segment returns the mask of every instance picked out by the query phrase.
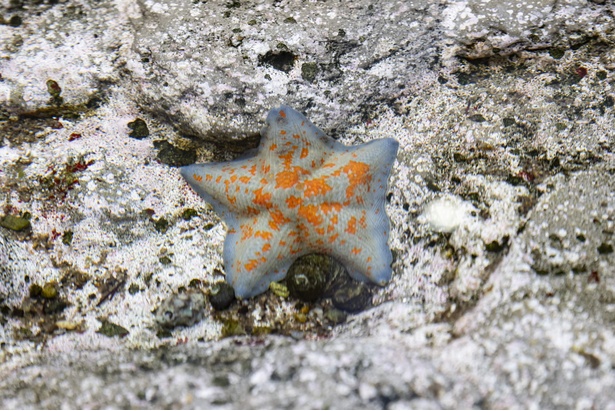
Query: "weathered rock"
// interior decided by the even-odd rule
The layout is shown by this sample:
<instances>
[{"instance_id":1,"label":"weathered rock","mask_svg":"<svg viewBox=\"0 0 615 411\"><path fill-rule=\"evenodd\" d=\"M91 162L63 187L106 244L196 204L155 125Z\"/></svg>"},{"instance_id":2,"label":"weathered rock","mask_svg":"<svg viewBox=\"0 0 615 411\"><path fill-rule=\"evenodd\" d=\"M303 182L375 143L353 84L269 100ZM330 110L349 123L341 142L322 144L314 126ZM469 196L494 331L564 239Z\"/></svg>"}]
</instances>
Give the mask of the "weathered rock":
<instances>
[{"instance_id":1,"label":"weathered rock","mask_svg":"<svg viewBox=\"0 0 615 411\"><path fill-rule=\"evenodd\" d=\"M599 276L607 275L615 265L615 255L612 250L615 243L615 177L613 170L603 167L577 173L569 177L559 176L549 183L551 192L543 196L535 208L526 226L524 236L527 248L533 259L532 269L541 274L567 274L574 273L587 275L594 273Z\"/></svg>"},{"instance_id":2,"label":"weathered rock","mask_svg":"<svg viewBox=\"0 0 615 411\"><path fill-rule=\"evenodd\" d=\"M127 19L131 14L131 6L127 4L116 4L106 1L94 3L81 1L68 6L60 2L26 2L11 6L5 15L5 8L0 11L12 21L17 15L23 23L0 27L0 42L3 46L0 68L3 78L0 87L2 105L11 115L44 116L51 106L62 106L67 108L84 110L99 100L109 82L117 82L119 78L116 65L121 49L119 39L124 35Z\"/></svg>"},{"instance_id":3,"label":"weathered rock","mask_svg":"<svg viewBox=\"0 0 615 411\"><path fill-rule=\"evenodd\" d=\"M311 121L326 131L335 133L370 117L370 110L378 104L403 95L411 95L416 89L417 74L429 68L437 59L437 47L435 43L437 5L425 0L377 3L364 1L349 3L312 2L308 8L299 0L276 3L261 1L233 2L175 2L165 0L155 3L141 2L141 18L133 20L136 33L133 49L135 53L128 67L137 90L135 97L141 106L168 119L184 133L206 140L220 142L257 136L262 126L263 112L283 102L307 114Z\"/></svg>"},{"instance_id":4,"label":"weathered rock","mask_svg":"<svg viewBox=\"0 0 615 411\"><path fill-rule=\"evenodd\" d=\"M536 50L550 47L577 48L596 38L606 41L613 41L611 29L614 20L608 14L613 12L613 5L581 0L573 0L561 2L550 0L517 1L513 0L466 0L449 2L443 13L442 25L453 50L448 51L474 60L500 54L508 54L524 50Z\"/></svg>"},{"instance_id":5,"label":"weathered rock","mask_svg":"<svg viewBox=\"0 0 615 411\"><path fill-rule=\"evenodd\" d=\"M161 327L169 329L181 326L192 326L203 318L205 310L205 295L199 290L190 290L186 292L180 292L172 294L169 298L162 303L156 312L156 321Z\"/></svg>"},{"instance_id":6,"label":"weathered rock","mask_svg":"<svg viewBox=\"0 0 615 411\"><path fill-rule=\"evenodd\" d=\"M615 284L612 237L615 118L612 1L437 1L355 2L245 1L181 3L116 1L36 2L1 1L0 68L0 156L1 215L31 212L30 229L19 233L0 227L0 403L2 408L221 408L615 408L615 338L612 331ZM222 281L224 226L206 203L189 190L175 169L159 161L152 140L127 138L126 123L141 117L161 140L195 149L169 126L220 145L197 148L198 162L232 158L230 150L247 149L246 136L256 136L267 111L284 100L347 143L394 136L401 147L392 175L386 208L393 222L389 242L395 256L391 284L373 290L373 307L356 314L337 313L328 299L303 304L271 293L236 303L187 327L160 333L154 312L174 290ZM58 298L42 299L42 284L58 284ZM97 333L102 324L111 325L105 336Z\"/></svg>"}]
</instances>

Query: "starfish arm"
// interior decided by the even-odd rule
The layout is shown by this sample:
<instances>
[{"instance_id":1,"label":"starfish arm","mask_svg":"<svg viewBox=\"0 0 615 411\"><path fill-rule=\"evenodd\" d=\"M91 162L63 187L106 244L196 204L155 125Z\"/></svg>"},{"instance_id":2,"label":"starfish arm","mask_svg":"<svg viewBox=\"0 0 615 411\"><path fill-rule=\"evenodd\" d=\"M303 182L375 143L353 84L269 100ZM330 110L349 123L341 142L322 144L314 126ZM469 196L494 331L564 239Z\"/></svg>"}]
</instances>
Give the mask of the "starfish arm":
<instances>
[{"instance_id":1,"label":"starfish arm","mask_svg":"<svg viewBox=\"0 0 615 411\"><path fill-rule=\"evenodd\" d=\"M331 138L307 119L304 115L287 106L283 105L270 111L266 120L266 125L261 132L262 137L260 147L263 152L268 156L271 162L279 164L278 168L285 170L291 169L310 172L321 167L329 156L336 151L343 151L347 147Z\"/></svg>"},{"instance_id":2,"label":"starfish arm","mask_svg":"<svg viewBox=\"0 0 615 411\"><path fill-rule=\"evenodd\" d=\"M227 282L232 285L238 298L248 298L265 292L272 281L278 281L284 278L289 267L297 256L290 252L292 245L288 240L290 228L284 228L276 232L271 229L265 216L248 219L243 219L243 222L237 221L233 222L237 227L229 225L229 231L225 241L223 256Z\"/></svg>"},{"instance_id":3,"label":"starfish arm","mask_svg":"<svg viewBox=\"0 0 615 411\"><path fill-rule=\"evenodd\" d=\"M373 141L364 145L358 146L355 152L358 160L370 164L371 181L357 189L354 203L360 204L359 198L363 200L364 207L360 209L361 216L356 215L358 209L356 205L351 208L355 210L355 216L357 223L357 236L347 236L347 248L350 252L339 257L346 265L352 277L364 281L368 279L378 284L382 285L390 280L392 273L391 265L392 261L392 254L387 242L390 230L390 222L385 209L388 180L392 166L396 157L399 144L396 140L388 138ZM350 210L345 231L347 234L348 226L353 220Z\"/></svg>"},{"instance_id":4,"label":"starfish arm","mask_svg":"<svg viewBox=\"0 0 615 411\"><path fill-rule=\"evenodd\" d=\"M380 139L345 151L331 157L330 161L336 165L326 173L317 177L313 181L323 181L332 188L328 191L320 187L320 193L311 188L311 193L317 192L315 205L300 205L299 210L312 208L314 212L310 220L312 224L306 221L307 230L304 236L312 240L307 243L319 251L333 255L345 265L354 278L364 281L368 279L382 285L390 279L392 255L387 243L390 229L390 224L385 209L387 182L399 145L394 139ZM310 187L306 180L304 195Z\"/></svg>"},{"instance_id":5,"label":"starfish arm","mask_svg":"<svg viewBox=\"0 0 615 411\"><path fill-rule=\"evenodd\" d=\"M228 163L214 163L198 164L182 167L180 171L182 175L194 190L203 198L212 205L214 209L227 224L233 215L255 215L265 210L265 205L258 202L266 201L268 194L262 190L267 179L258 175L263 170L258 170L260 163L256 158L249 158Z\"/></svg>"},{"instance_id":6,"label":"starfish arm","mask_svg":"<svg viewBox=\"0 0 615 411\"><path fill-rule=\"evenodd\" d=\"M211 183L211 177L206 180L206 176L211 176L213 172L217 173L221 163L209 163L207 164L194 164L180 168L180 173L189 184L194 191L208 203L212 205L216 213L225 221L232 216L230 208L230 204L225 200L219 187L215 187L216 183Z\"/></svg>"},{"instance_id":7,"label":"starfish arm","mask_svg":"<svg viewBox=\"0 0 615 411\"><path fill-rule=\"evenodd\" d=\"M389 224L388 219L384 221L379 218L368 218L364 210L352 212L346 209L340 220L340 224L331 235L336 240L331 244L327 245L321 252L331 255L343 264L354 279L361 281L370 281L380 285L383 285L390 280L392 272L391 266L392 260L392 254L387 244L385 233L389 232Z\"/></svg>"}]
</instances>

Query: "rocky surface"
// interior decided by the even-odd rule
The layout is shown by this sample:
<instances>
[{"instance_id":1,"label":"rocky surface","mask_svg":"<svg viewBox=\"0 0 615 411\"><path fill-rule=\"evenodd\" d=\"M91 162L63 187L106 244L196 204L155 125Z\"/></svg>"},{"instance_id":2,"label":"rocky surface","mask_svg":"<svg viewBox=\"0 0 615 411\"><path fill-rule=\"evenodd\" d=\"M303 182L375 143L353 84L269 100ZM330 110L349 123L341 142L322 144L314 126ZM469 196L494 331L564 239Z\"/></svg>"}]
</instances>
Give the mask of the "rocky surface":
<instances>
[{"instance_id":1,"label":"rocky surface","mask_svg":"<svg viewBox=\"0 0 615 411\"><path fill-rule=\"evenodd\" d=\"M557 47L576 48L595 40L608 41L612 21L608 13L609 8L604 0L591 1L575 0L556 1L552 0L519 1L505 0L470 0L448 3L443 12L442 26L456 54L472 59L476 59L515 52L522 50L537 50Z\"/></svg>"},{"instance_id":2,"label":"rocky surface","mask_svg":"<svg viewBox=\"0 0 615 411\"><path fill-rule=\"evenodd\" d=\"M0 196L0 408L162 408L614 408L615 314L615 149L613 5L606 1L403 1L383 4L285 1L171 2L28 2L16 0L0 2ZM281 103L291 104L345 145L394 136L401 144L390 182L388 212L392 220L393 280L384 288L369 287L372 302L360 313L342 313L326 295L313 303L297 300L282 282L255 299L211 305L212 290L223 278L221 254L225 228L207 205L188 188L174 166L187 162L229 159L254 143L268 109ZM179 307L180 321L160 322L170 306Z\"/></svg>"},{"instance_id":3,"label":"rocky surface","mask_svg":"<svg viewBox=\"0 0 615 411\"><path fill-rule=\"evenodd\" d=\"M615 230L615 189L613 177L615 170L600 168L577 173L570 177L559 176L551 182L553 190L536 209L533 217L526 226L525 241L533 258L533 268L537 273L561 275L571 272L594 275L610 271L615 265L615 256L613 245Z\"/></svg>"},{"instance_id":4,"label":"rocky surface","mask_svg":"<svg viewBox=\"0 0 615 411\"><path fill-rule=\"evenodd\" d=\"M260 1L250 2L203 2L182 3L164 1L142 3L140 17L133 19L135 35L130 62L126 67L135 83L137 100L140 105L168 119L184 133L211 141L255 137L260 131L263 108L273 106L282 100L288 104L307 113L313 122L329 130L346 129L361 118L366 119L378 104L415 92L414 73L427 70L437 59L435 37L438 33L434 17L439 5L429 1L389 2L373 5L366 2L340 7L324 2L305 3L298 1L274 3Z\"/></svg>"}]
</instances>

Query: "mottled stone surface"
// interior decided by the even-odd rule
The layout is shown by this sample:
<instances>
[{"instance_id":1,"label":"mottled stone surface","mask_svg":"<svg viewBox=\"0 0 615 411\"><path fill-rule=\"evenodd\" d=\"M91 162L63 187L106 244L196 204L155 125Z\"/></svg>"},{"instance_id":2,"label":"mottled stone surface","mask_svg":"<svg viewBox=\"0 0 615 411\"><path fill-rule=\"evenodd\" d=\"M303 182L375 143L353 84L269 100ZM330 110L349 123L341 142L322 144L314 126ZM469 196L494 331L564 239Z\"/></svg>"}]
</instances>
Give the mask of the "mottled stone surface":
<instances>
[{"instance_id":1,"label":"mottled stone surface","mask_svg":"<svg viewBox=\"0 0 615 411\"><path fill-rule=\"evenodd\" d=\"M119 80L117 60L130 5L107 2L76 1L69 4L65 2L28 2L16 1L1 8L3 20L18 16L23 23L16 27L1 26L0 37L3 79L0 83L0 101L9 114L39 116L53 107L46 84L47 80L55 80L61 89L61 96L66 104L81 109L88 105L95 105L107 87Z\"/></svg>"},{"instance_id":2,"label":"mottled stone surface","mask_svg":"<svg viewBox=\"0 0 615 411\"><path fill-rule=\"evenodd\" d=\"M615 265L615 181L614 176L615 168L601 167L568 177L560 176L549 185L549 191L534 209L526 227L524 236L533 259L533 269L540 274L565 274L572 271L580 275L589 275L591 281L599 282L599 275L609 273Z\"/></svg>"},{"instance_id":3,"label":"mottled stone surface","mask_svg":"<svg viewBox=\"0 0 615 411\"><path fill-rule=\"evenodd\" d=\"M141 17L132 20L135 28L134 54L126 67L137 91L136 100L144 107L167 118L183 132L210 141L254 137L258 134L263 110L285 103L307 114L311 121L327 131L344 130L352 124L349 119L367 119L376 105L402 95L410 95L416 92L416 73L425 71L437 61L437 50L435 42L437 4L425 1L371 3L365 2L342 3L289 1L276 3L267 1L225 2L175 2L165 1L140 3ZM316 67L316 73L305 78L308 67Z\"/></svg>"},{"instance_id":4,"label":"mottled stone surface","mask_svg":"<svg viewBox=\"0 0 615 411\"><path fill-rule=\"evenodd\" d=\"M364 2L234 1L224 2L112 1L30 2L0 1L0 216L29 216L30 228L19 232L0 226L0 408L199 408L614 408L615 284L613 244L615 144L615 70L612 1L510 1ZM228 160L248 148L272 106L287 102L344 144L352 145L392 136L401 143L385 206L391 218L392 281L383 288L371 287L366 311L336 316L331 295L310 303L270 291L250 300L233 300L219 312L206 300L200 322L161 332L154 310L175 293L209 292L225 278L222 254L226 226L183 181L177 169L159 159L161 148L185 151L201 162ZM134 140L127 125L140 117L147 125L150 136ZM43 287L55 289L54 298L42 298ZM122 332L100 334L104 324Z\"/></svg>"},{"instance_id":5,"label":"mottled stone surface","mask_svg":"<svg viewBox=\"0 0 615 411\"><path fill-rule=\"evenodd\" d=\"M522 50L536 50L553 47L575 48L594 40L608 41L612 36L610 29L612 22L612 17L608 15L612 10L612 4L603 1L571 0L560 1L552 0L462 0L448 3L443 12L442 26L456 54L473 59L478 59L500 54L508 54Z\"/></svg>"}]
</instances>

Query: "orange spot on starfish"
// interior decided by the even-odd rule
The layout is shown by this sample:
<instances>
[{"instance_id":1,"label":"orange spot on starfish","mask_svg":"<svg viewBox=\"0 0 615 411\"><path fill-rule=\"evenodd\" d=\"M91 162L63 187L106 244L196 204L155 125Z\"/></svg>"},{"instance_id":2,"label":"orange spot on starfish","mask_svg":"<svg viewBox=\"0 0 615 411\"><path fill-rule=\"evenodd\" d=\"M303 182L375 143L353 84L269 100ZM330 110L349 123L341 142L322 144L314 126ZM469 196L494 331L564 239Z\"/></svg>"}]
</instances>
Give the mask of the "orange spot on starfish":
<instances>
[{"instance_id":1,"label":"orange spot on starfish","mask_svg":"<svg viewBox=\"0 0 615 411\"><path fill-rule=\"evenodd\" d=\"M299 180L299 174L296 169L292 171L286 170L287 171L282 171L277 174L275 178L276 183L275 188L290 188L296 185Z\"/></svg>"},{"instance_id":2,"label":"orange spot on starfish","mask_svg":"<svg viewBox=\"0 0 615 411\"><path fill-rule=\"evenodd\" d=\"M290 220L284 216L284 215L280 210L276 209L271 209L270 212L271 218L269 222L269 226L275 231L279 231L280 226L289 222L290 222Z\"/></svg>"},{"instance_id":3,"label":"orange spot on starfish","mask_svg":"<svg viewBox=\"0 0 615 411\"><path fill-rule=\"evenodd\" d=\"M312 197L318 195L323 195L327 193L333 189L327 182L325 177L321 177L314 179L305 181L304 183L305 187L304 194L307 197Z\"/></svg>"},{"instance_id":4,"label":"orange spot on starfish","mask_svg":"<svg viewBox=\"0 0 615 411\"><path fill-rule=\"evenodd\" d=\"M266 208L271 208L272 206L271 202L272 194L270 193L263 193L263 188L261 187L254 191L254 195L253 202L254 204L259 205Z\"/></svg>"},{"instance_id":5,"label":"orange spot on starfish","mask_svg":"<svg viewBox=\"0 0 615 411\"><path fill-rule=\"evenodd\" d=\"M273 236L274 235L270 232L266 231L259 231L261 230L254 232L254 237L257 237L262 238L266 240L270 240Z\"/></svg>"},{"instance_id":6,"label":"orange spot on starfish","mask_svg":"<svg viewBox=\"0 0 615 411\"><path fill-rule=\"evenodd\" d=\"M258 260L254 259L250 259L244 266L247 271L251 271L255 269L258 266L259 262Z\"/></svg>"},{"instance_id":7,"label":"orange spot on starfish","mask_svg":"<svg viewBox=\"0 0 615 411\"><path fill-rule=\"evenodd\" d=\"M247 239L252 237L253 235L253 230L251 226L249 225L241 225L240 228L242 233L241 240L241 241L245 241Z\"/></svg>"},{"instance_id":8,"label":"orange spot on starfish","mask_svg":"<svg viewBox=\"0 0 615 411\"><path fill-rule=\"evenodd\" d=\"M356 234L356 224L357 222L355 217L353 216L349 219L345 232L346 232L350 234Z\"/></svg>"},{"instance_id":9,"label":"orange spot on starfish","mask_svg":"<svg viewBox=\"0 0 615 411\"><path fill-rule=\"evenodd\" d=\"M291 196L286 199L286 203L289 209L290 208L291 209L296 207L302 203L302 199L295 196Z\"/></svg>"},{"instance_id":10,"label":"orange spot on starfish","mask_svg":"<svg viewBox=\"0 0 615 411\"><path fill-rule=\"evenodd\" d=\"M301 205L298 210L299 216L303 217L310 225L315 226L322 224L323 219L319 212L319 208L313 204L309 204L305 205Z\"/></svg>"}]
</instances>

